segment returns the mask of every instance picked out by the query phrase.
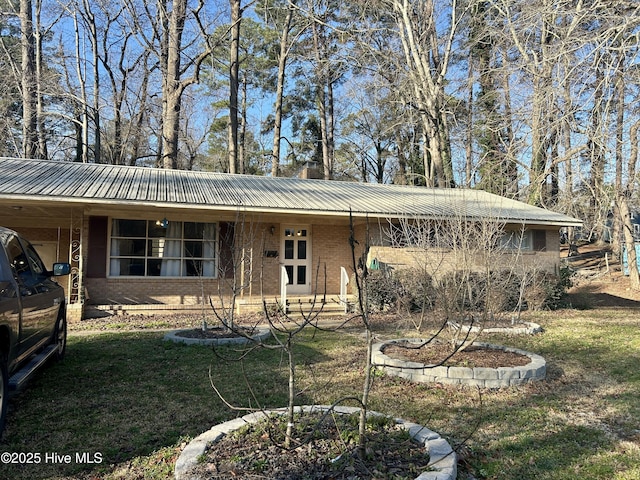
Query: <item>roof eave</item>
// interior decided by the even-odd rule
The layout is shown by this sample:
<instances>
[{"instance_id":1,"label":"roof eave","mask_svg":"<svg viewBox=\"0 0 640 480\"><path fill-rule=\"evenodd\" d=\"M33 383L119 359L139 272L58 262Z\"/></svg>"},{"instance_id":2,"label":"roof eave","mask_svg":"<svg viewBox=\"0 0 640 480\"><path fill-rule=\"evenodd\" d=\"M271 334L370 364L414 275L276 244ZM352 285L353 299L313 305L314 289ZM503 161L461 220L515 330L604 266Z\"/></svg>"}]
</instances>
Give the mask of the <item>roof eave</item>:
<instances>
[{"instance_id":1,"label":"roof eave","mask_svg":"<svg viewBox=\"0 0 640 480\"><path fill-rule=\"evenodd\" d=\"M409 214L405 212L373 212L341 210L324 210L298 209L271 207L263 207L239 205L234 206L223 204L189 204L173 202L143 201L134 201L100 198L63 198L52 196L13 195L0 195L0 200L8 202L21 202L40 203L48 201L60 206L76 207L101 206L112 206L134 208L142 207L164 209L191 210L195 208L215 212L240 212L258 214L317 216L327 216L345 218L352 216L358 218L372 218L385 219L390 218L435 219L444 220L451 217L429 215ZM581 227L584 223L577 219L568 217L568 221L551 219L526 219L514 217L498 217L494 220L510 224L534 224L544 226L569 227ZM467 216L468 220L481 219Z\"/></svg>"}]
</instances>

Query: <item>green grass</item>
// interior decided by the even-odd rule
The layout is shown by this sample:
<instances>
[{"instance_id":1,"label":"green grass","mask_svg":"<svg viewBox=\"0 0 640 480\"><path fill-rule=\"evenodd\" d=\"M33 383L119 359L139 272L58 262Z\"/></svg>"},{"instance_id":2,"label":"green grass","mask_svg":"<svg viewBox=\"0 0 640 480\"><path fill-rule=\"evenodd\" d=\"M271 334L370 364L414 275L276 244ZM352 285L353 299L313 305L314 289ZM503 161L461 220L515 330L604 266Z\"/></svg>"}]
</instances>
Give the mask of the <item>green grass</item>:
<instances>
[{"instance_id":1,"label":"green grass","mask_svg":"<svg viewBox=\"0 0 640 480\"><path fill-rule=\"evenodd\" d=\"M172 479L173 465L185 443L217 423L243 414L227 408L212 390L208 372L230 402L245 407L256 406L256 399L267 407L285 406L287 385L286 364L278 351L253 352L243 364L222 360L206 347L191 347L163 341L159 332L122 332L70 335L66 360L40 371L24 390L12 399L7 428L0 444L0 452L42 454L41 462L34 465L0 465L0 479ZM370 408L427 425L455 444L469 437L466 457L461 466L460 480L470 471L479 479L614 479L623 480L640 479L640 318L634 311L595 310L581 311L570 310L537 314L529 318L545 327L544 333L530 337L493 335L484 340L536 352L546 357L549 377L546 381L498 391L479 392L473 389L411 384L397 378L376 376ZM296 351L301 403L327 403L346 395L359 395L364 360L361 336L323 333L303 336ZM100 454L101 464L76 463L75 454ZM46 453L73 456L70 465L44 461ZM245 375L250 378L255 400L247 391ZM231 348L220 351L228 356L238 355Z\"/></svg>"}]
</instances>

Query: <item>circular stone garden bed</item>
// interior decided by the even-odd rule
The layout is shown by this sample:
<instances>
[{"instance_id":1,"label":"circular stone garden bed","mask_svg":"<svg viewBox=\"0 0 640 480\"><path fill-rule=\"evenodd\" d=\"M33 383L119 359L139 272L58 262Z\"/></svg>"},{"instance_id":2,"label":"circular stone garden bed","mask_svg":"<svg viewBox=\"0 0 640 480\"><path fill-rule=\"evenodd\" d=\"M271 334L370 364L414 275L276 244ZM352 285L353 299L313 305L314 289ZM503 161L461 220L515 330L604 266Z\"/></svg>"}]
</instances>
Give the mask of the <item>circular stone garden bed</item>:
<instances>
[{"instance_id":1,"label":"circular stone garden bed","mask_svg":"<svg viewBox=\"0 0 640 480\"><path fill-rule=\"evenodd\" d=\"M255 328L247 332L249 338L229 332L228 330L218 327L204 329L199 328L183 329L173 330L165 334L164 339L178 343L184 343L190 345L213 345L244 344L253 341L257 342L267 339L271 334L269 328Z\"/></svg>"},{"instance_id":2,"label":"circular stone garden bed","mask_svg":"<svg viewBox=\"0 0 640 480\"><path fill-rule=\"evenodd\" d=\"M254 413L216 425L193 440L184 448L175 465L175 480L198 480L206 478L219 478L210 472L203 474L198 473L203 467L202 462L210 445L218 442L226 435L239 430L247 425L256 424L271 415L277 414L281 415L286 413L286 409L278 409ZM427 470L419 475L415 480L455 480L457 473L457 458L449 443L438 434L423 426L395 418L395 423L402 429L409 433L409 437L428 455ZM296 412L303 413L326 412L330 407L323 405L317 406L306 406L296 407ZM350 415L359 412L359 408L338 406L334 408L334 413ZM291 457L287 460L294 463L292 455L296 452L288 452L280 450L283 455ZM307 447L295 449L302 453L312 447L310 443ZM368 416L382 416L382 414L369 411ZM228 478L234 478L233 471ZM274 478L267 475L260 478ZM280 472L284 478L285 472Z\"/></svg>"},{"instance_id":3,"label":"circular stone garden bed","mask_svg":"<svg viewBox=\"0 0 640 480\"><path fill-rule=\"evenodd\" d=\"M434 366L441 362L437 360L427 361L413 361L403 354L417 351L398 347L402 345L417 346L424 343L424 339L397 339L374 345L372 361L377 368L392 376L397 376L416 383L437 383L459 385L461 384L486 388L499 388L522 384L534 381L543 380L546 375L546 361L542 356L518 349L482 343L475 343L466 349L484 349L485 357L503 358L505 362L502 367L494 362L489 366L477 366L472 363L474 358L470 357L463 361L456 361L456 353L446 364ZM429 345L419 350L429 351ZM497 355L486 355L486 353L494 353ZM444 360L446 355L438 357Z\"/></svg>"}]
</instances>

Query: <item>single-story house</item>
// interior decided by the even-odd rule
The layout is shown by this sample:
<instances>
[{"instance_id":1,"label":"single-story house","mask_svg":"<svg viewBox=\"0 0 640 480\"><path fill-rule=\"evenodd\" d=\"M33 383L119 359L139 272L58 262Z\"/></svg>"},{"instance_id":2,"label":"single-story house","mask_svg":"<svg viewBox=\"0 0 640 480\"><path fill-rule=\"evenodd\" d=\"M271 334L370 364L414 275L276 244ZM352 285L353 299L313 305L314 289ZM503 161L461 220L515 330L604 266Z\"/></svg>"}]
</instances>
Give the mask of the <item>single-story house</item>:
<instances>
[{"instance_id":1,"label":"single-story house","mask_svg":"<svg viewBox=\"0 0 640 480\"><path fill-rule=\"evenodd\" d=\"M237 304L260 303L260 299L311 295L317 292L337 297L345 294L352 265L350 217L360 249L367 234L373 239L370 258L390 264L410 261L411 250L388 246L381 235L382 225L401 218L444 220L457 217L471 222L491 218L503 222L505 230L524 231L526 240L518 247L530 254L527 260L552 271L559 265L559 228L582 225L581 220L477 190L445 189L289 178L280 178L96 164L0 158L0 225L15 229L30 239L48 265L56 261L69 261L73 267L67 285L69 319L78 319L94 308L134 311L141 308L175 310L208 305L209 299L226 298L235 290Z\"/></svg>"}]
</instances>

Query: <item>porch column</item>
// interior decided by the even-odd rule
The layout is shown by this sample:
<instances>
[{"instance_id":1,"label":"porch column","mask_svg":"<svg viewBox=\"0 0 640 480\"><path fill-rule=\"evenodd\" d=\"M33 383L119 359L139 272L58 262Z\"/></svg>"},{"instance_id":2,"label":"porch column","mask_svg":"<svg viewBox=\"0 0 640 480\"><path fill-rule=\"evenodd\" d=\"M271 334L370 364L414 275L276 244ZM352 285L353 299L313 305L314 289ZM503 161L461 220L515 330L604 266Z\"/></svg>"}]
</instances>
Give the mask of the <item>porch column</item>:
<instances>
[{"instance_id":1,"label":"porch column","mask_svg":"<svg viewBox=\"0 0 640 480\"><path fill-rule=\"evenodd\" d=\"M73 212L71 216L70 227L70 241L69 262L71 265L71 271L69 277L67 307L67 317L68 321L78 321L82 319L84 308L84 269L83 254L84 232L84 217L82 213Z\"/></svg>"}]
</instances>

